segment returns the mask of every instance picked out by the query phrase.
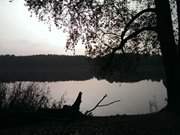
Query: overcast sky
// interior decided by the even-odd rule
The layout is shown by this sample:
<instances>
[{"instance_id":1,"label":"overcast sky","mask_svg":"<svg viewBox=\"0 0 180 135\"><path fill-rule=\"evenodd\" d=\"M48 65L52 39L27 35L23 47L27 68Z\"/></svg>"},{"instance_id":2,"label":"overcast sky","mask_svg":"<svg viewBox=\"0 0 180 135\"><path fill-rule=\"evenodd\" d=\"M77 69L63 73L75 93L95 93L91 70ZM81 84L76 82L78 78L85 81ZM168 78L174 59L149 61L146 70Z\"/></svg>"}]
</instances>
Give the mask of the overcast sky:
<instances>
[{"instance_id":1,"label":"overcast sky","mask_svg":"<svg viewBox=\"0 0 180 135\"><path fill-rule=\"evenodd\" d=\"M27 7L24 6L24 1L22 0L17 0L11 3L8 2L8 0L0 0L0 55L5 54L25 55L44 54L71 54L70 52L68 53L65 52L65 46L66 38L65 34L60 31L56 30L55 28L50 32L49 33L48 26L48 25L38 21L38 19L34 17L30 17L30 13L28 12ZM78 47L76 54L83 54L84 50L80 47Z\"/></svg>"}]
</instances>

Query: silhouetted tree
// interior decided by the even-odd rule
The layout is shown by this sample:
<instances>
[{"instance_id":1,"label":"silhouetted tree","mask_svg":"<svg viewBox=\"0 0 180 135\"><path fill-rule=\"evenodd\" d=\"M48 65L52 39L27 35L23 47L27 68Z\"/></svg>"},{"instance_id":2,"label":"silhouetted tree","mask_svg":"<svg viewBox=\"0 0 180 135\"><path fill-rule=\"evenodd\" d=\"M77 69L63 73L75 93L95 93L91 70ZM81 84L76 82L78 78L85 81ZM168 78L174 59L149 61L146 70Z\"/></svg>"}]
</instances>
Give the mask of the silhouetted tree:
<instances>
[{"instance_id":1,"label":"silhouetted tree","mask_svg":"<svg viewBox=\"0 0 180 135\"><path fill-rule=\"evenodd\" d=\"M179 55L179 49L178 49L180 44L179 43L180 41L178 41L178 45L176 45L175 40L175 38L173 28L173 24L171 16L171 12L169 0L164 0L163 2L160 0L155 0L156 7L157 19L158 35L161 46L161 51L163 56L163 60L165 69L166 77L166 84L168 96L168 109L172 111L180 111L180 109L179 104L180 106L179 99L180 97L179 92L180 86L179 87L180 78L179 80L180 73L179 68L180 70ZM178 22L180 25L180 18L179 11L177 13L178 15ZM179 2L178 0L177 1L177 9L179 10L180 7Z\"/></svg>"},{"instance_id":2,"label":"silhouetted tree","mask_svg":"<svg viewBox=\"0 0 180 135\"><path fill-rule=\"evenodd\" d=\"M126 0L57 0L25 0L26 4L31 12L36 14L41 21L53 22L58 28L63 28L69 33L69 37L67 41L66 48L74 50L75 45L76 45L80 39L85 46L87 55L95 57L98 56L103 56L109 54L114 54L118 52L122 53L129 52L138 53L159 54L159 40L160 42L160 47L163 58L167 80L168 102L168 108L171 108L171 110L177 110L179 107L178 99L179 95L177 90L179 90L178 82L179 82L178 75L179 77L179 53L175 44L172 26L171 11L170 12L169 0L161 1L163 0L147 0L138 0L134 1ZM179 11L179 3L177 8ZM138 6L133 6L136 4ZM177 4L179 1L177 0Z\"/></svg>"}]
</instances>

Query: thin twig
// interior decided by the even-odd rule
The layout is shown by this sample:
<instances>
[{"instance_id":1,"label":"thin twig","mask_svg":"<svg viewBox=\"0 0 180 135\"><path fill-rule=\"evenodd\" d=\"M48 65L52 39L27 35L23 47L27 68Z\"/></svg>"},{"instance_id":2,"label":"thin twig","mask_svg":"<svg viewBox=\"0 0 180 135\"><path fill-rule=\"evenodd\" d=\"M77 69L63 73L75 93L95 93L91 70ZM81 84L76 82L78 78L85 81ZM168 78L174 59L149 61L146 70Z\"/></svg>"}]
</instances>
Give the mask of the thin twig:
<instances>
[{"instance_id":1,"label":"thin twig","mask_svg":"<svg viewBox=\"0 0 180 135\"><path fill-rule=\"evenodd\" d=\"M119 100L118 100L105 104L97 106L99 107L103 107L108 106L114 103L119 102L121 101Z\"/></svg>"}]
</instances>

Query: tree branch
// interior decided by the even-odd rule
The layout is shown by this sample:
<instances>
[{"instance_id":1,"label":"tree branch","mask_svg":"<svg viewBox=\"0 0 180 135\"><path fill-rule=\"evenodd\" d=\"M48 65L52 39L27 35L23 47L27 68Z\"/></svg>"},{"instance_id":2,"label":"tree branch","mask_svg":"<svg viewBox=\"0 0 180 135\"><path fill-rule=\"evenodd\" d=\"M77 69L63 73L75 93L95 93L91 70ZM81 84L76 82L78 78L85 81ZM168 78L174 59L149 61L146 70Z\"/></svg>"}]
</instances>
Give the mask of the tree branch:
<instances>
[{"instance_id":1,"label":"tree branch","mask_svg":"<svg viewBox=\"0 0 180 135\"><path fill-rule=\"evenodd\" d=\"M119 102L121 101L119 100L118 100L105 104L97 106L99 107L103 107L108 106L114 103Z\"/></svg>"},{"instance_id":2,"label":"tree branch","mask_svg":"<svg viewBox=\"0 0 180 135\"><path fill-rule=\"evenodd\" d=\"M118 100L105 104L100 105L100 104L107 96L107 94L105 94L97 104L91 109L85 112L85 115L87 115L91 113L93 111L98 107L103 107L108 106L112 104L120 101L121 100Z\"/></svg>"},{"instance_id":3,"label":"tree branch","mask_svg":"<svg viewBox=\"0 0 180 135\"><path fill-rule=\"evenodd\" d=\"M115 53L116 51L122 49L127 42L129 40L135 37L142 32L147 31L153 31L157 32L157 27L144 27L140 29L131 34L121 41L120 45L118 47L114 48L113 52Z\"/></svg>"},{"instance_id":4,"label":"tree branch","mask_svg":"<svg viewBox=\"0 0 180 135\"><path fill-rule=\"evenodd\" d=\"M149 12L156 12L155 8L148 8L146 9L145 9L136 14L127 24L124 29L124 30L121 35L121 39L123 39L125 35L128 30L129 26L139 17L143 14Z\"/></svg>"},{"instance_id":5,"label":"tree branch","mask_svg":"<svg viewBox=\"0 0 180 135\"><path fill-rule=\"evenodd\" d=\"M107 34L108 35L121 36L116 33L110 32L105 32L101 29L99 29L103 34L103 36Z\"/></svg>"},{"instance_id":6,"label":"tree branch","mask_svg":"<svg viewBox=\"0 0 180 135\"><path fill-rule=\"evenodd\" d=\"M102 101L107 97L107 94L105 94L99 102L91 109L85 112L86 116L88 114L97 108Z\"/></svg>"},{"instance_id":7,"label":"tree branch","mask_svg":"<svg viewBox=\"0 0 180 135\"><path fill-rule=\"evenodd\" d=\"M147 31L153 31L157 32L157 27L144 27L136 31L128 36L123 40L124 44L129 40L135 37L142 32Z\"/></svg>"}]
</instances>

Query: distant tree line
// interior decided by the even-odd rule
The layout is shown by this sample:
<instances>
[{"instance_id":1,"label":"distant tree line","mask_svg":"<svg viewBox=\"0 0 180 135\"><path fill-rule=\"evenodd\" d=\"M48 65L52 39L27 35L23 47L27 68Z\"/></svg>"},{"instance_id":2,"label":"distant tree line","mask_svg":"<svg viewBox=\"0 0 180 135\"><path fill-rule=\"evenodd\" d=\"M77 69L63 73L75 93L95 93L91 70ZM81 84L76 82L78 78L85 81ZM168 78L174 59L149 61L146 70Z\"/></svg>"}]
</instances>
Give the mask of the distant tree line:
<instances>
[{"instance_id":1,"label":"distant tree line","mask_svg":"<svg viewBox=\"0 0 180 135\"><path fill-rule=\"evenodd\" d=\"M118 54L120 55L115 55L113 61L111 61L110 68L107 67L107 64L111 56L107 56L102 58L91 58L83 56L69 56L47 55L23 56L0 56L0 80L3 81L57 81L78 80L87 80L95 77L99 79L105 79L111 82L115 81L130 82L147 79L157 80L161 80L164 76L161 58L161 56L157 55L149 56L151 55L146 55L130 54L122 55Z\"/></svg>"}]
</instances>

